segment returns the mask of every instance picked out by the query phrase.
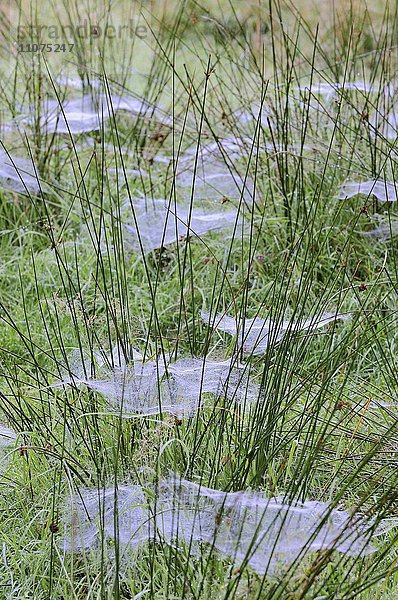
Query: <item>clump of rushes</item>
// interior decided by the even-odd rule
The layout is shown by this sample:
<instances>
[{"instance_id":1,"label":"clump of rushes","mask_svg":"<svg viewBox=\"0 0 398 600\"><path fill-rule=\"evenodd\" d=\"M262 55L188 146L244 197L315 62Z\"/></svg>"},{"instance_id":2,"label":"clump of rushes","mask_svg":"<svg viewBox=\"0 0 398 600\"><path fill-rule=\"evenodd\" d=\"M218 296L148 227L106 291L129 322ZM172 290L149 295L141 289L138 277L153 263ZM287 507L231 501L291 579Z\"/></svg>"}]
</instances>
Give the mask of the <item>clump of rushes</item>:
<instances>
[{"instance_id":1,"label":"clump of rushes","mask_svg":"<svg viewBox=\"0 0 398 600\"><path fill-rule=\"evenodd\" d=\"M4 33L1 49L0 300L0 447L3 556L0 567L0 583L9 597L60 598L374 598L397 597L396 558L396 397L397 294L396 195L396 18L389 4L362 11L353 3L343 20L340 6L330 8L330 20L280 0L241 5L231 1L164 3L63 2L38 4L31 0L1 10L0 28ZM253 544L236 530L247 498L278 507L323 507L319 522L288 562L282 560L279 536L287 536L286 521L273 521L274 545L267 545L267 562L259 567L253 556L258 515L251 509L247 530L253 534ZM70 52L18 52L18 25L35 25L31 45L49 34L40 24L69 28ZM363 551L355 552L362 533L332 545L318 539L343 514L350 532L366 521L367 535ZM148 517L146 539L131 556L125 537L138 513ZM172 472L185 485L184 506L177 511L163 489ZM197 489L206 490L205 511L200 513L207 539L188 515ZM82 548L64 543L79 526L72 502L77 503L89 542ZM147 34L130 38L131 20ZM82 23L96 35L79 36L75 26ZM124 25L115 39L97 34ZM156 521L167 509L174 520ZM176 524L187 529L175 536Z\"/></svg>"}]
</instances>

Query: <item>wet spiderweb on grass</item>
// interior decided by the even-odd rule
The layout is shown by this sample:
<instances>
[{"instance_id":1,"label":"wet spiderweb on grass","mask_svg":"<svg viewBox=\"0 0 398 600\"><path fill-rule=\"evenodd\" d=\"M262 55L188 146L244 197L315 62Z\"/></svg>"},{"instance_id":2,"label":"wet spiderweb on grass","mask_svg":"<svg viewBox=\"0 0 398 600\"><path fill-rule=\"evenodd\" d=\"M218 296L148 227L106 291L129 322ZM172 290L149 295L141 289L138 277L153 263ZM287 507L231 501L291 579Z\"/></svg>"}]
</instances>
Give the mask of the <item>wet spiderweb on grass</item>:
<instances>
[{"instance_id":1,"label":"wet spiderweb on grass","mask_svg":"<svg viewBox=\"0 0 398 600\"><path fill-rule=\"evenodd\" d=\"M266 497L258 492L225 492L208 488L173 476L160 481L149 496L139 485L111 487L101 491L85 490L72 497L65 510L66 522L69 532L64 541L64 548L68 551L79 551L96 548L101 542L102 535L107 541L115 539L115 522L117 522L117 536L120 546L126 551L139 548L149 541L160 541L170 544L185 544L193 555L201 553L201 544L213 547L221 558L226 558L238 567L245 563L260 574L276 572L281 565L288 565L308 554L317 550L333 549L351 556L370 554L376 550L371 540L372 527L362 516L343 510L331 509L326 502L310 501L300 503Z\"/></svg>"}]
</instances>

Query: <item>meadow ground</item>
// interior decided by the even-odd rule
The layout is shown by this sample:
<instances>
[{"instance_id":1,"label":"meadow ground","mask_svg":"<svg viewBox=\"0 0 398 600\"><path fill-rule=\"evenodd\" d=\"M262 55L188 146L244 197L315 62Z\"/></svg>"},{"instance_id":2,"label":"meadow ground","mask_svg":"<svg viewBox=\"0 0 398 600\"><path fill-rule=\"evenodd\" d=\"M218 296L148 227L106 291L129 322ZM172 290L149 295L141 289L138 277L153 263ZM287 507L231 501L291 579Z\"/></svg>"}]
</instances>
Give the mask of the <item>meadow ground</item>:
<instances>
[{"instance_id":1,"label":"meadow ground","mask_svg":"<svg viewBox=\"0 0 398 600\"><path fill-rule=\"evenodd\" d=\"M396 178L398 21L394 3L301 2L171 2L9 2L1 4L0 296L0 599L139 598L393 599L397 597L397 342L398 227Z\"/></svg>"}]
</instances>

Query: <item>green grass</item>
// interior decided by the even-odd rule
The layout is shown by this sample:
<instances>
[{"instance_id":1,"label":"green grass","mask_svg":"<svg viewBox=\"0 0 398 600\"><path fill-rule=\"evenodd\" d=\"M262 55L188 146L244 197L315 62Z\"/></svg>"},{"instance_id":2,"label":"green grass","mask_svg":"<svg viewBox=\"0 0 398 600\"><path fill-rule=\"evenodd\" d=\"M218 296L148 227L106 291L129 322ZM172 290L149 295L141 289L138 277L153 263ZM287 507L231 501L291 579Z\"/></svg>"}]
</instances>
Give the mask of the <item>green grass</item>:
<instances>
[{"instance_id":1,"label":"green grass","mask_svg":"<svg viewBox=\"0 0 398 600\"><path fill-rule=\"evenodd\" d=\"M123 40L101 45L78 39L70 57L7 54L7 29L3 43L2 122L20 118L21 106L30 106L35 117L32 130L2 131L2 141L11 154L34 157L45 184L38 197L0 189L0 421L19 432L15 447L0 448L0 598L234 598L389 599L398 596L396 528L377 538L377 553L360 558L327 551L309 554L276 574L257 575L250 567L238 569L205 546L198 556L182 545L148 544L118 566L109 547L78 554L63 553L63 537L68 530L67 499L74 491L128 482L149 487L169 471L224 491L255 490L265 494L320 501L382 519L396 516L397 388L397 239L378 241L358 233L372 229L371 214L394 216L397 208L362 196L343 201L335 197L345 181L394 180L396 169L395 140L372 134L371 116L386 112L385 86L396 78L396 24L391 11L374 16L353 6L342 22L340 13L327 30L318 30L305 10L301 23L289 4L263 2L260 22L255 8L247 15L236 2L206 7L192 1L169 7L163 14L158 5L137 7L153 30L144 42ZM167 414L126 419L108 412L103 396L77 386L51 387L74 368L71 357L108 354L116 343L125 351L134 345L148 358L159 355L224 359L237 354L236 340L207 327L200 317L201 309L244 317L307 318L331 309L348 314L350 318L324 328L286 336L263 355L240 357L263 391L255 405L239 407L224 398L207 397L207 405L191 417L179 420ZM132 219L135 195L174 201L173 170L186 149L234 136L250 137L247 149L234 161L225 153L223 164L256 182L256 201L252 209L240 201L205 200L216 212L235 205L241 217L232 235L221 231L190 237L146 255L125 248L121 223L126 205ZM114 114L105 130L80 136L50 136L40 128L40 98L63 98L55 79L66 63L69 74L82 76L85 91L90 93L89 82L100 78L105 93L122 91L150 101L175 119L172 128L153 118ZM373 92L343 90L330 99L319 96L323 110L314 110L299 85L362 80L375 83ZM60 2L53 12L75 24L77 3L67 18ZM253 110L251 123L239 122L237 110ZM258 23L262 26L262 51L252 39ZM126 16L120 6L108 17L118 22ZM169 167L155 158L165 155L173 158ZM141 178L128 175L131 168L142 170ZM107 170L123 169L119 180Z\"/></svg>"}]
</instances>

